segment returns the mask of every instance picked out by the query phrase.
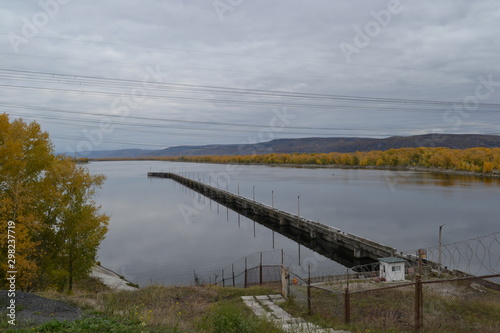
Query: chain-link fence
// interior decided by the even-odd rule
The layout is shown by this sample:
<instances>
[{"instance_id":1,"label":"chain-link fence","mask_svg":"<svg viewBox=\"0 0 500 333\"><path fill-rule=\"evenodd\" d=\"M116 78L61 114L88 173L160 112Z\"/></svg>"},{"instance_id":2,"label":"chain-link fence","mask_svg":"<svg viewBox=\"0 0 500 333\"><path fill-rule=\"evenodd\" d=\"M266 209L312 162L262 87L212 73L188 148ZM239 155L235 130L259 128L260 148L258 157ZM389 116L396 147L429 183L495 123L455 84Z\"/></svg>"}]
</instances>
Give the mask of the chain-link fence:
<instances>
[{"instance_id":1,"label":"chain-link fence","mask_svg":"<svg viewBox=\"0 0 500 333\"><path fill-rule=\"evenodd\" d=\"M289 295L293 301L296 314L318 316L334 325L350 325L351 328L363 331L368 330L407 332L418 330L429 332L497 332L500 325L500 275L494 275L478 277L464 277L451 279L422 281L417 275L416 281L384 282L374 278L352 279L352 275L343 275L345 281L340 278L334 281L315 283L290 272Z\"/></svg>"},{"instance_id":2,"label":"chain-link fence","mask_svg":"<svg viewBox=\"0 0 500 333\"><path fill-rule=\"evenodd\" d=\"M282 269L290 264L291 259L286 256L283 250L276 250L272 251L257 252L241 259L226 267L203 278L195 274L195 284L203 284L207 283L221 286L245 288L259 285L262 286L281 287L282 283Z\"/></svg>"},{"instance_id":3,"label":"chain-link fence","mask_svg":"<svg viewBox=\"0 0 500 333\"><path fill-rule=\"evenodd\" d=\"M297 266L295 258L287 256L282 250L256 253L234 263L214 275L214 282L219 285L245 287L256 285L276 286L289 299L288 308L297 316L314 315L337 325L360 331L372 330L406 332L417 330L428 332L497 332L500 325L500 255L499 246L500 232L466 241L418 251L414 254L404 255L388 258L381 258L377 263L349 268L332 268L328 269ZM490 273L474 277L474 271Z\"/></svg>"}]
</instances>

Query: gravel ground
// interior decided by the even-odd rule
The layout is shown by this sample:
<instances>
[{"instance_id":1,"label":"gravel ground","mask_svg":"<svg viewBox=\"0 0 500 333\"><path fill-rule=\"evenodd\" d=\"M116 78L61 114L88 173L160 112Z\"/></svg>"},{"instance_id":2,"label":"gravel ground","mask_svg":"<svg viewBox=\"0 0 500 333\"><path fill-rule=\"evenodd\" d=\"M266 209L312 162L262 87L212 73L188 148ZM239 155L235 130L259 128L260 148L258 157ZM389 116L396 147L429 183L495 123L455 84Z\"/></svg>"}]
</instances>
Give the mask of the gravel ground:
<instances>
[{"instance_id":1,"label":"gravel ground","mask_svg":"<svg viewBox=\"0 0 500 333\"><path fill-rule=\"evenodd\" d=\"M23 326L35 326L54 319L61 321L66 320L71 321L82 317L82 313L77 307L58 301L52 300L38 296L34 294L16 291L15 297L16 305L16 327ZM10 301L7 290L0 290L0 314L5 317L7 313L7 307Z\"/></svg>"}]
</instances>

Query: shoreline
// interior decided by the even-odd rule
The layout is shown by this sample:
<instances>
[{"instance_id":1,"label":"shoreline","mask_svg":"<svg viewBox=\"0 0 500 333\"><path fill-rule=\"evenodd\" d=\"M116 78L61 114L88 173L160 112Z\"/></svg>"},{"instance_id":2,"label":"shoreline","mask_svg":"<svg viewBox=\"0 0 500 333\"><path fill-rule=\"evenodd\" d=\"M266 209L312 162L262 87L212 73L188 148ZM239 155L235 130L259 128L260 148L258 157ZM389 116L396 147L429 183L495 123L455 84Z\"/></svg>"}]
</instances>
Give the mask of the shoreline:
<instances>
[{"instance_id":1,"label":"shoreline","mask_svg":"<svg viewBox=\"0 0 500 333\"><path fill-rule=\"evenodd\" d=\"M472 171L453 169L445 169L433 167L403 166L389 166L391 165L380 166L366 165L368 166L352 165L346 165L332 164L328 165L312 164L297 164L275 163L244 163L224 162L202 161L192 161L166 160L155 158L121 158L117 159L113 158L95 158L91 159L88 159L88 162L121 161L157 161L181 163L199 163L212 164L235 165L256 165L274 167L295 168L326 169L353 169L376 170L401 171L427 172L458 176L465 176L485 178L496 179L500 179L500 171L496 171L489 173L485 173Z\"/></svg>"}]
</instances>

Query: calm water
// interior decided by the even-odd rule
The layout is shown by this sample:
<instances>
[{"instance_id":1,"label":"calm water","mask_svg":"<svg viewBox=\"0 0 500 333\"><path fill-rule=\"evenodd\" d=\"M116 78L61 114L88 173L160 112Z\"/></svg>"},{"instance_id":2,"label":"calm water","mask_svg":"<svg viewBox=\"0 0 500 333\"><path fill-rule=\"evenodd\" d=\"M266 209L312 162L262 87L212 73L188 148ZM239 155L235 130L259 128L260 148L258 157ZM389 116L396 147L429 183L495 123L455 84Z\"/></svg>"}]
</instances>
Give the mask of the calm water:
<instances>
[{"instance_id":1,"label":"calm water","mask_svg":"<svg viewBox=\"0 0 500 333\"><path fill-rule=\"evenodd\" d=\"M396 248L400 251L413 252L418 248L438 245L438 227L443 224L443 243L452 243L499 231L500 180L483 180L472 177L438 175L420 172L404 172L368 170L314 169L287 168L260 166L236 166L148 161L126 162L95 162L87 165L91 172L106 174L107 180L97 199L103 211L111 216L110 229L99 250L99 260L106 266L142 285L152 283L187 284L192 282L194 269L201 276L214 272L251 253L273 249L273 234L270 230L216 204L172 181L147 177L147 171L173 171L237 193L271 205L274 192L274 205L279 209L295 213L299 211L302 216ZM274 237L274 246L292 256L298 256L298 244L276 233ZM339 265L322 258L301 246L300 258L316 258L320 265L331 266Z\"/></svg>"}]
</instances>

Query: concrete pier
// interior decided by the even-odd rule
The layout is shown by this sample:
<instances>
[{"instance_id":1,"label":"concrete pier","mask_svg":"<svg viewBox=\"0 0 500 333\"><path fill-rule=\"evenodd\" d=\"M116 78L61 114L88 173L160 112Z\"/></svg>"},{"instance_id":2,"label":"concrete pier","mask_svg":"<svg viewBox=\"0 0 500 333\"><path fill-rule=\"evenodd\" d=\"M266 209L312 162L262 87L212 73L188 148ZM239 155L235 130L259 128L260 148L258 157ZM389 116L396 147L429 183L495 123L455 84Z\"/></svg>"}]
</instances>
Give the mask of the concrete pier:
<instances>
[{"instance_id":1,"label":"concrete pier","mask_svg":"<svg viewBox=\"0 0 500 333\"><path fill-rule=\"evenodd\" d=\"M374 262L379 258L396 256L396 249L361 237L344 232L336 228L306 219L290 213L286 212L238 195L173 173L157 172L149 172L147 177L157 177L171 179L221 204L240 214L265 226L311 249L348 267Z\"/></svg>"}]
</instances>

